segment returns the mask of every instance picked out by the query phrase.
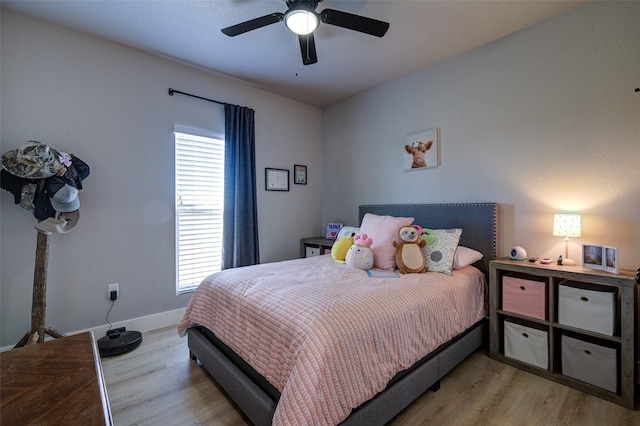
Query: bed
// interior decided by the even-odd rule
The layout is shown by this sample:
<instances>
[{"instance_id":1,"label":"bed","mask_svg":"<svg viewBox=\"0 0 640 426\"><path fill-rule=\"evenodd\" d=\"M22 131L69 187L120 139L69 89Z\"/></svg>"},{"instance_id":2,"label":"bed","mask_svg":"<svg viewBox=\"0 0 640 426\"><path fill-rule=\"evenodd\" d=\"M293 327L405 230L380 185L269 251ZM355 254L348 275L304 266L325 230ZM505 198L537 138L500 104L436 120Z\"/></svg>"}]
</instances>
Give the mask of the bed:
<instances>
[{"instance_id":1,"label":"bed","mask_svg":"<svg viewBox=\"0 0 640 426\"><path fill-rule=\"evenodd\" d=\"M366 272L333 262L330 256L294 260L223 271L205 279L193 296L178 330L181 336L187 335L192 359L198 360L250 420L255 425L317 424L384 425L428 389L438 390L440 379L486 341L486 283L489 261L495 258L497 249L497 203L474 203L470 204L421 204L363 205L359 207L359 223L372 217L414 218L413 223L432 229L462 229L457 245L474 249L483 255L481 260L448 274L436 272L403 275L399 278L368 278ZM444 299L453 301L453 307L444 307Z\"/></svg>"}]
</instances>

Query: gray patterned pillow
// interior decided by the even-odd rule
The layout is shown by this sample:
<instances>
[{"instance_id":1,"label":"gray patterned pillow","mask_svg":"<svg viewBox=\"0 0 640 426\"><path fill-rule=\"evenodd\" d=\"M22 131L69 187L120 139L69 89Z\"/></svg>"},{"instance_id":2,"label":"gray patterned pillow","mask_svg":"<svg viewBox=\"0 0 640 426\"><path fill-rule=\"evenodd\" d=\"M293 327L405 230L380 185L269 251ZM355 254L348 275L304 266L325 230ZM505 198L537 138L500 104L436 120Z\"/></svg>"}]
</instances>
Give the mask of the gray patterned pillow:
<instances>
[{"instance_id":1,"label":"gray patterned pillow","mask_svg":"<svg viewBox=\"0 0 640 426\"><path fill-rule=\"evenodd\" d=\"M462 233L462 229L458 228L452 229L439 229L433 230L424 228L420 238L426 240L427 244L422 249L425 256L425 271L440 272L450 275L453 263L455 252L459 242L460 237Z\"/></svg>"}]
</instances>

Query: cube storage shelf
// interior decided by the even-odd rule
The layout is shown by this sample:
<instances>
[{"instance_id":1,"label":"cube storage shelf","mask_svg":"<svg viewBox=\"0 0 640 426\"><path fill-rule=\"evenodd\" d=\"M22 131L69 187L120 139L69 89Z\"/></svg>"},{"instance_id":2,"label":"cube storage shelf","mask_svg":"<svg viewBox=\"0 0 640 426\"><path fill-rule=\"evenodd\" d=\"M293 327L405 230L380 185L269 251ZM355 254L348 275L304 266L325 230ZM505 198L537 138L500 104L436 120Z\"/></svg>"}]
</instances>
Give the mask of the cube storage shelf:
<instances>
[{"instance_id":1,"label":"cube storage shelf","mask_svg":"<svg viewBox=\"0 0 640 426\"><path fill-rule=\"evenodd\" d=\"M312 237L308 238L301 238L301 252L300 254L301 258L316 256L320 255L329 254L333 245L335 241L331 239L327 239L323 237Z\"/></svg>"},{"instance_id":2,"label":"cube storage shelf","mask_svg":"<svg viewBox=\"0 0 640 426\"><path fill-rule=\"evenodd\" d=\"M549 265L504 259L490 261L489 305L490 325L490 356L497 360L632 409L635 401L635 328L636 286L632 271L622 271L618 275L576 266Z\"/></svg>"}]
</instances>

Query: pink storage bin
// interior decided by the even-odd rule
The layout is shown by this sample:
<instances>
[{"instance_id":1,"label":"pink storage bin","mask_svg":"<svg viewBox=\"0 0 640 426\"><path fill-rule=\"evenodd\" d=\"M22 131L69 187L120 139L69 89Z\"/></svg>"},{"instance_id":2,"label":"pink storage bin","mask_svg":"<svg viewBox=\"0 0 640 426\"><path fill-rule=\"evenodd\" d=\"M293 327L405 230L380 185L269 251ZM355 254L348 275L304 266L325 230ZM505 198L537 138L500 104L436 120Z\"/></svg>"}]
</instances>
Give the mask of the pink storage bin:
<instances>
[{"instance_id":1,"label":"pink storage bin","mask_svg":"<svg viewBox=\"0 0 640 426\"><path fill-rule=\"evenodd\" d=\"M502 310L538 319L545 320L546 316L547 285L546 282L532 280L506 275L502 278Z\"/></svg>"}]
</instances>

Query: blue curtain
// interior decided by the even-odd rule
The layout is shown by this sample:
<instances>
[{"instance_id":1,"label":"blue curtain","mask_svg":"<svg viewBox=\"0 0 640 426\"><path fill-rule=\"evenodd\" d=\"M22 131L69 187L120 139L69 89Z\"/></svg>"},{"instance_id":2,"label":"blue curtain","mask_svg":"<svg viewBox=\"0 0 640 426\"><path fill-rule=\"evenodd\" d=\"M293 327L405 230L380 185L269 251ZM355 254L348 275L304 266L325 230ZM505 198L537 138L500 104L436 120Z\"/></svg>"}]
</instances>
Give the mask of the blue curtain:
<instances>
[{"instance_id":1,"label":"blue curtain","mask_svg":"<svg viewBox=\"0 0 640 426\"><path fill-rule=\"evenodd\" d=\"M259 260L256 183L254 109L235 105L225 104L225 177L223 224L222 270L232 268L257 264Z\"/></svg>"}]
</instances>

